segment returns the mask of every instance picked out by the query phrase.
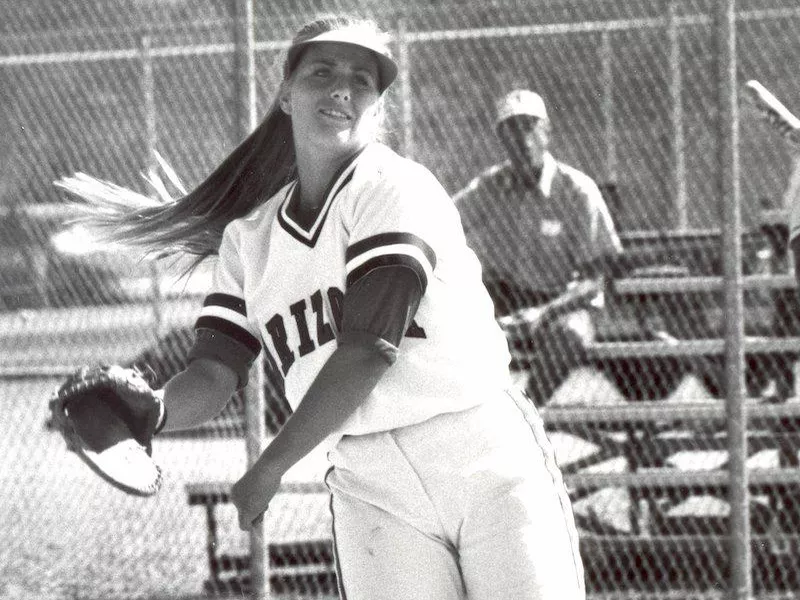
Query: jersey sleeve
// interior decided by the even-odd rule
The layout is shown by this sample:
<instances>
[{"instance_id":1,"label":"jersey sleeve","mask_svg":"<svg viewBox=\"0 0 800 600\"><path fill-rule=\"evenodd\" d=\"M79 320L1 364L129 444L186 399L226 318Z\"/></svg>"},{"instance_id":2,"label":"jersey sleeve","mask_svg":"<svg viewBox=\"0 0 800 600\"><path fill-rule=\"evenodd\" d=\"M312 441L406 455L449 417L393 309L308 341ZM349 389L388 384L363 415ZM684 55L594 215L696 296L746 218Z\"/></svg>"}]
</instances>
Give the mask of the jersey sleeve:
<instances>
[{"instance_id":1,"label":"jersey sleeve","mask_svg":"<svg viewBox=\"0 0 800 600\"><path fill-rule=\"evenodd\" d=\"M427 170L396 174L393 178L381 177L372 185L360 191L352 201L348 226L350 233L346 255L346 288L350 288L363 277L376 270L387 267L407 268L416 275L423 296L436 267L438 241L449 235L463 235L455 208L447 193Z\"/></svg>"},{"instance_id":2,"label":"jersey sleeve","mask_svg":"<svg viewBox=\"0 0 800 600\"><path fill-rule=\"evenodd\" d=\"M211 291L204 300L200 314L195 324L195 342L189 354L189 360L208 358L218 361L232 369L238 376L240 388L244 387L248 380L249 369L260 352L261 346L257 333L248 320L247 309L243 293L241 261L232 235L227 230L223 238L214 272Z\"/></svg>"},{"instance_id":3,"label":"jersey sleeve","mask_svg":"<svg viewBox=\"0 0 800 600\"><path fill-rule=\"evenodd\" d=\"M339 340L339 344L357 344L371 346L391 365L396 359L400 343L418 308L422 291L417 277L413 270L400 266L391 266L370 271L349 287L345 295L343 305L342 331Z\"/></svg>"}]
</instances>

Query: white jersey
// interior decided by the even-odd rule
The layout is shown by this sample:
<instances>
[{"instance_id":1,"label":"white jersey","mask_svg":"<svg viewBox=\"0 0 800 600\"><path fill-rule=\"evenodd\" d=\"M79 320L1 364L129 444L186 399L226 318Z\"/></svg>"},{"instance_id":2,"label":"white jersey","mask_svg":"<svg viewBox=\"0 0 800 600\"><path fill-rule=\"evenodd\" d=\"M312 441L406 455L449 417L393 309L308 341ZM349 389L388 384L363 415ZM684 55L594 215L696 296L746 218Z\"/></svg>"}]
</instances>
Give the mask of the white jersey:
<instances>
[{"instance_id":1,"label":"white jersey","mask_svg":"<svg viewBox=\"0 0 800 600\"><path fill-rule=\"evenodd\" d=\"M361 434L387 430L420 422L439 414L467 409L497 396L497 391L509 387L507 340L494 320L493 306L481 280L480 266L473 252L467 247L458 213L444 189L425 167L399 156L382 144L371 144L344 169L333 184L315 221L307 228L294 221L287 209L297 183L291 183L247 216L229 223L223 236L211 294L207 297L200 321L250 345L257 339L285 380L285 393L291 407L296 407L335 348L341 327L343 297L349 286L371 270L398 264L415 270L424 291L416 314L400 346L397 358L371 394L336 434Z\"/></svg>"}]
</instances>

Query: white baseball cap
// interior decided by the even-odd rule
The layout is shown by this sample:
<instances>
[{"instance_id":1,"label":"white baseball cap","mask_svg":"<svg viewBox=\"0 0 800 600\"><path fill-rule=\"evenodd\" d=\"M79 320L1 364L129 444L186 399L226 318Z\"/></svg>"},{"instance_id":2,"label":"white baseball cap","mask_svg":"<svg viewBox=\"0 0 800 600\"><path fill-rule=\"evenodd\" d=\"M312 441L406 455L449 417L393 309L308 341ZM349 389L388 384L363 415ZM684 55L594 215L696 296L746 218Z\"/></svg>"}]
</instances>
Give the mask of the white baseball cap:
<instances>
[{"instance_id":1,"label":"white baseball cap","mask_svg":"<svg viewBox=\"0 0 800 600\"><path fill-rule=\"evenodd\" d=\"M521 89L510 91L497 102L495 125L511 117L522 115L530 116L545 120L548 119L547 111L544 101L540 95L529 90Z\"/></svg>"},{"instance_id":2,"label":"white baseball cap","mask_svg":"<svg viewBox=\"0 0 800 600\"><path fill-rule=\"evenodd\" d=\"M311 44L323 42L332 42L349 44L361 47L371 51L377 60L380 82L380 90L384 91L396 78L398 71L398 67L391 55L387 41L387 37L361 24L354 24L340 28L322 32L311 38L296 42L288 49L285 65L285 71L287 75L296 67L302 53Z\"/></svg>"}]
</instances>

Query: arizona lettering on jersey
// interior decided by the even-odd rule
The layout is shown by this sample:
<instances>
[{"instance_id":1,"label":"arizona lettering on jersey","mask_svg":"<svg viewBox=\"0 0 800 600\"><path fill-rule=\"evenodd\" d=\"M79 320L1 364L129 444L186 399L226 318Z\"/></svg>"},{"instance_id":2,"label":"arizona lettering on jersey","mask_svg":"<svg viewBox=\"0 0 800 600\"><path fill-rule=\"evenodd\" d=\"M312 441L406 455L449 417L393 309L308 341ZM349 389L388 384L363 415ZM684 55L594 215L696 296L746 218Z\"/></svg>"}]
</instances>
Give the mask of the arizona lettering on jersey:
<instances>
[{"instance_id":1,"label":"arizona lettering on jersey","mask_svg":"<svg viewBox=\"0 0 800 600\"><path fill-rule=\"evenodd\" d=\"M368 146L337 176L313 221L302 224L292 217L297 183L291 183L250 214L229 224L223 237L211 290L197 324L238 340L249 350L257 338L271 361L284 376L287 401L295 408L334 349L341 331L343 302L349 287L375 269L399 265L414 271L423 292L418 310L399 348L397 359L370 396L338 433L358 434L385 430L421 421L441 413L468 408L496 395L496 390L509 386L507 341L494 320L493 306L481 282L480 267L474 254L466 245L459 216L445 190L428 170L377 143Z\"/></svg>"}]
</instances>

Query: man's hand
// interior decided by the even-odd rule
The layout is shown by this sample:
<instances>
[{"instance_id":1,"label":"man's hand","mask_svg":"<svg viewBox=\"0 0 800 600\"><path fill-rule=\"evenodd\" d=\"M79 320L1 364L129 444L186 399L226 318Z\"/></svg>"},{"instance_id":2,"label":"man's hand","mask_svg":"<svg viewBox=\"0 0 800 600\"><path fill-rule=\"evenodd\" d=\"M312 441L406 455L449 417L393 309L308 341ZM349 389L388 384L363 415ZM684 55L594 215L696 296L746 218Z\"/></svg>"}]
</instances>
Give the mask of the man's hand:
<instances>
[{"instance_id":1,"label":"man's hand","mask_svg":"<svg viewBox=\"0 0 800 600\"><path fill-rule=\"evenodd\" d=\"M602 290L602 283L598 280L586 280L572 284L560 295L545 304L535 307L523 309L497 319L498 323L510 339L514 340L522 336L530 337L543 326L559 317L581 309L588 308L592 302Z\"/></svg>"}]
</instances>

